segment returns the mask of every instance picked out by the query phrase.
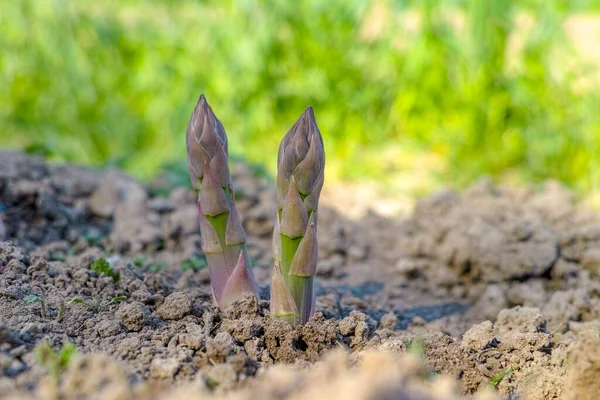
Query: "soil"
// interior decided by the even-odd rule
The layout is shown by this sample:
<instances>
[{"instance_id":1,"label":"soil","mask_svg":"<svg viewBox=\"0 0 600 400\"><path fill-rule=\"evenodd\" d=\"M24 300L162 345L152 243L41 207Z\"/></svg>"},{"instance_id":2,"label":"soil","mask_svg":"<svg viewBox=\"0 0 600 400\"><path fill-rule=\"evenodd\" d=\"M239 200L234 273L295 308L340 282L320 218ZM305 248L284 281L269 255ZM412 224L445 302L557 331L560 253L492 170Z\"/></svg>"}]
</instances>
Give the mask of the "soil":
<instances>
[{"instance_id":1,"label":"soil","mask_svg":"<svg viewBox=\"0 0 600 400\"><path fill-rule=\"evenodd\" d=\"M419 201L409 219L390 219L371 213L356 221L345 218L343 210L320 208L319 236L320 244L316 314L307 325L294 328L269 316L268 298L271 267L270 243L275 197L274 186L241 163L231 167L249 247L262 298L245 297L223 313L213 305L200 239L194 193L186 188L169 188L162 179L146 186L118 171L98 171L73 165L55 165L18 153L0 152L0 234L5 238L0 243L0 397L56 399L95 398L110 399L169 398L294 399L336 398L353 399L595 399L600 387L600 216L577 205L571 192L550 181L543 190L498 188L483 179L461 194L447 189ZM70 343L77 347L75 355L53 364L39 356L46 345L58 352ZM97 259L105 258L119 277L93 271Z\"/></svg>"}]
</instances>

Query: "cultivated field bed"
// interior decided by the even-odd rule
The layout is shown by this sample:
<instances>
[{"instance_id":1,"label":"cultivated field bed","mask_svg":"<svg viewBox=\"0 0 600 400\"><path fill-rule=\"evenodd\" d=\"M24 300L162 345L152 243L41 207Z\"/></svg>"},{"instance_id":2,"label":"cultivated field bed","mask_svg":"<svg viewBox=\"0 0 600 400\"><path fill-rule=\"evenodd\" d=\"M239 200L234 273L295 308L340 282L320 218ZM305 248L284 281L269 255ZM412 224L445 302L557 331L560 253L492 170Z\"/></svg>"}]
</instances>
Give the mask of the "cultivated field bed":
<instances>
[{"instance_id":1,"label":"cultivated field bed","mask_svg":"<svg viewBox=\"0 0 600 400\"><path fill-rule=\"evenodd\" d=\"M186 188L167 189L160 179L146 186L118 171L98 171L71 165L55 165L18 153L0 152L0 202L4 209L5 241L0 242L0 398L98 398L107 399L170 398L423 399L500 398L523 399L595 399L600 388L600 217L575 204L572 193L552 181L539 193L531 189L507 190L479 180L461 195L447 189L419 201L410 217L402 220L369 215L357 221L346 218L343 211L321 206L319 225L320 253L317 288L317 313L307 325L294 328L269 316L268 304L275 187L241 163L231 167L238 205L249 238L248 247L262 298L246 297L221 314L212 302L207 268L201 252L195 193ZM61 365L51 362L52 351L68 348L71 343L78 350ZM119 277L93 271L93 263L102 257Z\"/></svg>"}]
</instances>

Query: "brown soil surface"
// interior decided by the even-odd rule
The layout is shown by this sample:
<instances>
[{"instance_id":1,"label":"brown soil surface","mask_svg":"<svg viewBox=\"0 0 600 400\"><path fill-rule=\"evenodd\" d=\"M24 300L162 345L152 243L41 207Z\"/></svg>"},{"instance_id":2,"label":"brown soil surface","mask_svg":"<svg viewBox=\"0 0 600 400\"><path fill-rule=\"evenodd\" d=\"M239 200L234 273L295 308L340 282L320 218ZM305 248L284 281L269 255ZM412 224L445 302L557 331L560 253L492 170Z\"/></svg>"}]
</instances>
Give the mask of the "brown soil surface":
<instances>
[{"instance_id":1,"label":"brown soil surface","mask_svg":"<svg viewBox=\"0 0 600 400\"><path fill-rule=\"evenodd\" d=\"M462 195L446 190L418 202L410 219L388 219L372 214L353 222L334 209L320 209L320 257L317 288L317 313L307 325L293 329L268 315L268 288L271 266L270 244L275 196L273 186L240 163L232 169L256 277L260 284L261 300L247 297L222 314L213 305L201 250L194 193L182 187L166 191L160 181L147 187L117 171L96 171L78 166L54 165L17 153L0 152L0 203L5 241L0 242L0 397L55 399L221 398L250 399L460 399L464 398L557 399L595 399L600 387L600 217L575 205L570 191L550 182L542 193L527 189L506 191L481 180ZM39 353L45 344L58 351L70 342L78 351L61 369L40 360ZM103 256L120 275L119 281L91 270L92 262ZM61 304L75 297L85 301L68 304L60 314Z\"/></svg>"}]
</instances>

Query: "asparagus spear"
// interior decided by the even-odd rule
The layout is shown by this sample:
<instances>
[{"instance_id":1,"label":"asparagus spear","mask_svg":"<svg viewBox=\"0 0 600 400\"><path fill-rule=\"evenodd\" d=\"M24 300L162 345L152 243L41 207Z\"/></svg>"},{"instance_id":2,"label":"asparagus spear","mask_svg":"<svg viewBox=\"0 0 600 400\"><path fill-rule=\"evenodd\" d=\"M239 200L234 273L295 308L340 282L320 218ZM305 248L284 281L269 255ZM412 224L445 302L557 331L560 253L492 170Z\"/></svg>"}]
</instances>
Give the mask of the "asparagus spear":
<instances>
[{"instance_id":1,"label":"asparagus spear","mask_svg":"<svg viewBox=\"0 0 600 400\"><path fill-rule=\"evenodd\" d=\"M317 207L324 180L325 157L322 137L317 126L312 107L308 107L284 137L279 147L277 181L277 199L278 209L273 238L273 253L275 261L271 289L271 312L277 318L288 321L291 325L305 324L314 312L314 285L313 278L316 272L318 255L317 232Z\"/></svg>"},{"instance_id":2,"label":"asparagus spear","mask_svg":"<svg viewBox=\"0 0 600 400\"><path fill-rule=\"evenodd\" d=\"M228 166L228 144L226 132L202 93L192 115L186 133L188 165L192 185L198 194L198 207L200 219L201 245L207 259L210 275L213 297L220 308L225 309L246 292L250 292L258 297L257 288L245 244L246 238L234 200L234 194Z\"/></svg>"}]
</instances>

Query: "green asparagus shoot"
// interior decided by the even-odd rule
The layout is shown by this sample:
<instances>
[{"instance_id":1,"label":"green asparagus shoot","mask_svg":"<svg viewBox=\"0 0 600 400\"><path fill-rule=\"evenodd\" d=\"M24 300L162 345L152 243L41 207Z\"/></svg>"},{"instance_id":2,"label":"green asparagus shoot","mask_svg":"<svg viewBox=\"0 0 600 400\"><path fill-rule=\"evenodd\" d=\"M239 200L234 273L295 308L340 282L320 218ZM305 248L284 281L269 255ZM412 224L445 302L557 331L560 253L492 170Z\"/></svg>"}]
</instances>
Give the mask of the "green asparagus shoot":
<instances>
[{"instance_id":1,"label":"green asparagus shoot","mask_svg":"<svg viewBox=\"0 0 600 400\"><path fill-rule=\"evenodd\" d=\"M213 296L220 308L224 310L248 291L258 297L258 291L245 245L246 237L235 203L235 197L228 165L228 142L224 127L216 116L203 95L201 95L191 117L186 134L186 140L188 159L188 168L192 185L198 194L198 206L200 221L201 244L208 266ZM186 264L193 269L195 264Z\"/></svg>"},{"instance_id":2,"label":"green asparagus shoot","mask_svg":"<svg viewBox=\"0 0 600 400\"><path fill-rule=\"evenodd\" d=\"M322 138L316 123L312 107L309 107L284 137L279 148L277 180L277 216L273 237L273 254L275 262L271 287L271 311L275 317L288 321L293 325L306 324L314 312L314 276L316 272L318 256L317 229L317 207L324 179L325 157Z\"/></svg>"}]
</instances>

